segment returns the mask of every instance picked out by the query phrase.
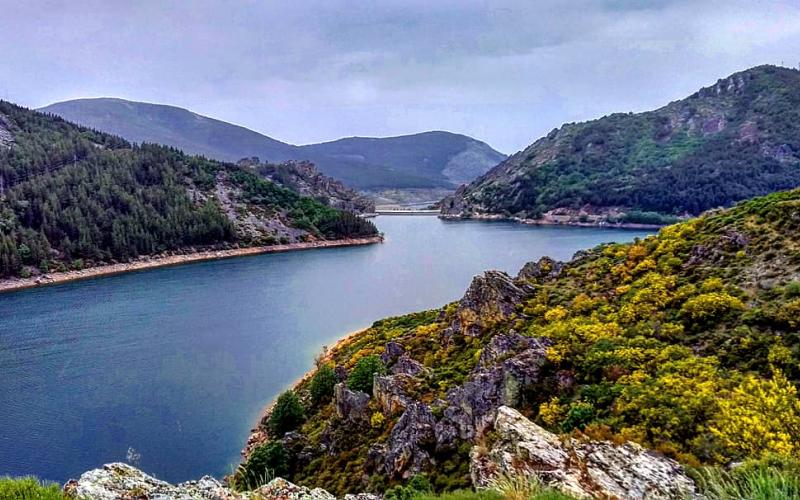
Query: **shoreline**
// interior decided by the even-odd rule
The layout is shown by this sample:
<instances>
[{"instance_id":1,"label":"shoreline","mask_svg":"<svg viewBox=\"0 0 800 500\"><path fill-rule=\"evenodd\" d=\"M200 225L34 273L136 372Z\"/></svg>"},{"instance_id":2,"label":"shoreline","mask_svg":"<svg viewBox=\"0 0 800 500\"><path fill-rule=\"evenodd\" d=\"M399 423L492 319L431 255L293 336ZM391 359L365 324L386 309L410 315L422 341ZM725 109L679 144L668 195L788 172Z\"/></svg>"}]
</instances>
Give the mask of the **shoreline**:
<instances>
[{"instance_id":1,"label":"shoreline","mask_svg":"<svg viewBox=\"0 0 800 500\"><path fill-rule=\"evenodd\" d=\"M264 431L262 425L263 420L268 416L280 394L278 394L266 405L260 410L254 423L248 434L244 447L240 453L245 462L251 450L255 447L266 442L268 437ZM344 336L337 339L333 345L329 347L325 356L320 359L324 362L330 361L334 353L354 337L368 330L372 326L368 326L348 333ZM317 369L312 361L312 366L302 375L289 384L285 390L292 390L312 377Z\"/></svg>"},{"instance_id":2,"label":"shoreline","mask_svg":"<svg viewBox=\"0 0 800 500\"><path fill-rule=\"evenodd\" d=\"M468 216L441 214L438 217L443 220L454 221L461 221L472 220L494 222L513 222L526 225L545 226L556 226L581 227L607 229L660 229L672 224L621 223L566 221L558 221L542 219L526 219L515 217L507 217L499 215L479 214Z\"/></svg>"},{"instance_id":3,"label":"shoreline","mask_svg":"<svg viewBox=\"0 0 800 500\"><path fill-rule=\"evenodd\" d=\"M47 273L43 276L27 278L15 278L0 280L0 294L32 288L120 274L137 271L179 265L188 263L218 260L254 255L326 248L369 245L383 242L383 237L378 235L364 238L354 238L283 244L220 250L207 250L178 255L142 257L132 262L102 265L81 270Z\"/></svg>"}]
</instances>

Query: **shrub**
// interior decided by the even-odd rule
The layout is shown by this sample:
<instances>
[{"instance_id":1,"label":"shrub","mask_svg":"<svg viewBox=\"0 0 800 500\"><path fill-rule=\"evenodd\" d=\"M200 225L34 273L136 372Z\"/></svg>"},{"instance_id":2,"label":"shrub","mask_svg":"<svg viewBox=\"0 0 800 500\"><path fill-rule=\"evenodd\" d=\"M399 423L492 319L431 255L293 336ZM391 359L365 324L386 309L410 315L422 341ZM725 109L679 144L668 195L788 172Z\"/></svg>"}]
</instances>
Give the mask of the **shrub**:
<instances>
[{"instance_id":1,"label":"shrub","mask_svg":"<svg viewBox=\"0 0 800 500\"><path fill-rule=\"evenodd\" d=\"M333 393L336 382L336 375L334 369L328 364L321 364L311 380L309 388L312 404L317 405L330 399Z\"/></svg>"},{"instance_id":2,"label":"shrub","mask_svg":"<svg viewBox=\"0 0 800 500\"><path fill-rule=\"evenodd\" d=\"M409 481L404 485L399 485L387 490L384 496L385 500L410 500L424 494L431 495L433 490L429 480L423 475L417 474L409 479Z\"/></svg>"},{"instance_id":3,"label":"shrub","mask_svg":"<svg viewBox=\"0 0 800 500\"><path fill-rule=\"evenodd\" d=\"M16 478L0 477L0 498L10 500L63 500L64 497L58 484L52 483L48 483L42 482L33 477Z\"/></svg>"},{"instance_id":4,"label":"shrub","mask_svg":"<svg viewBox=\"0 0 800 500\"><path fill-rule=\"evenodd\" d=\"M749 462L737 467L730 471L726 471L718 468L706 468L699 471L697 483L703 496L712 500L737 500L741 499L756 500L771 500L800 498L800 474L796 462L793 467L786 468L783 464L777 465L766 462Z\"/></svg>"},{"instance_id":5,"label":"shrub","mask_svg":"<svg viewBox=\"0 0 800 500\"><path fill-rule=\"evenodd\" d=\"M290 431L295 429L304 421L304 410L297 396L293 391L289 390L281 394L278 398L272 410L269 420L269 430L274 437L279 437Z\"/></svg>"},{"instance_id":6,"label":"shrub","mask_svg":"<svg viewBox=\"0 0 800 500\"><path fill-rule=\"evenodd\" d=\"M372 392L373 381L375 374L381 375L386 373L386 367L378 355L369 355L358 360L348 378L347 384L350 389L367 393Z\"/></svg>"},{"instance_id":7,"label":"shrub","mask_svg":"<svg viewBox=\"0 0 800 500\"><path fill-rule=\"evenodd\" d=\"M744 304L737 298L723 292L711 292L692 297L685 302L681 310L685 314L693 320L697 320L701 321L720 317L733 310L741 310L745 309Z\"/></svg>"},{"instance_id":8,"label":"shrub","mask_svg":"<svg viewBox=\"0 0 800 500\"><path fill-rule=\"evenodd\" d=\"M241 466L234 476L234 487L239 490L254 489L269 482L275 477L286 476L290 473L290 462L288 453L280 441L270 441L252 451L246 463Z\"/></svg>"}]
</instances>

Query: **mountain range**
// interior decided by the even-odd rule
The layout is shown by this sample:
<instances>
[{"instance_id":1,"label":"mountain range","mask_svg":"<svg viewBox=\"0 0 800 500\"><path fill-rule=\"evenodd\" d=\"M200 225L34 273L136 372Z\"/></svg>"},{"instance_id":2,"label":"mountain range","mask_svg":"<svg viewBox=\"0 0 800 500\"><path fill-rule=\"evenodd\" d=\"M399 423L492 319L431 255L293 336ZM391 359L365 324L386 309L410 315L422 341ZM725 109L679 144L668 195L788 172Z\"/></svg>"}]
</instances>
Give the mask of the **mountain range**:
<instances>
[{"instance_id":1,"label":"mountain range","mask_svg":"<svg viewBox=\"0 0 800 500\"><path fill-rule=\"evenodd\" d=\"M370 190L397 188L443 188L452 189L475 178L506 158L485 143L463 135L440 131L384 138L351 137L323 143L297 146L280 141L240 126L200 115L178 107L130 101L113 98L96 98L65 101L44 107L41 111L54 114L76 123L119 136L136 143L154 143L172 146L191 154L197 154L223 161L236 161L244 157L258 157L261 161L274 163L289 160L309 160L323 173L357 189Z\"/></svg>"},{"instance_id":2,"label":"mountain range","mask_svg":"<svg viewBox=\"0 0 800 500\"><path fill-rule=\"evenodd\" d=\"M673 220L676 215L696 215L711 208L728 206L739 200L800 185L800 71L777 66L759 66L732 75L687 97L655 110L641 113L617 113L587 122L565 124L498 165L442 203L445 214L457 217L515 217L545 221L636 222L656 222Z\"/></svg>"}]
</instances>

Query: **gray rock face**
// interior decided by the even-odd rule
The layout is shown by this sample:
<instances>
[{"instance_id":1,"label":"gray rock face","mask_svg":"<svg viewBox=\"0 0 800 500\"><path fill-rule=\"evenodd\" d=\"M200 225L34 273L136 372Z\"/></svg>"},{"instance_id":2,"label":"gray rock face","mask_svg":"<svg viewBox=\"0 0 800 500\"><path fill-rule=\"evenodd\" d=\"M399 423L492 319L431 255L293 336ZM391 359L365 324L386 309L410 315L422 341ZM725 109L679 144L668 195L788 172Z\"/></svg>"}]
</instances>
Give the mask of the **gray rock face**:
<instances>
[{"instance_id":1,"label":"gray rock face","mask_svg":"<svg viewBox=\"0 0 800 500\"><path fill-rule=\"evenodd\" d=\"M378 376L374 376L373 387L373 395L383 414L389 416L404 410L410 401L410 399L407 394L407 388L413 383L413 379L409 375L399 374L400 375Z\"/></svg>"},{"instance_id":2,"label":"gray rock face","mask_svg":"<svg viewBox=\"0 0 800 500\"><path fill-rule=\"evenodd\" d=\"M536 262L529 262L525 264L518 274L518 279L533 280L544 279L548 280L556 278L561 272L565 264L563 262L557 261L545 255Z\"/></svg>"},{"instance_id":3,"label":"gray rock face","mask_svg":"<svg viewBox=\"0 0 800 500\"><path fill-rule=\"evenodd\" d=\"M697 497L695 485L677 462L630 443L619 446L605 441L587 441L566 437L562 439L531 422L514 409L504 406L498 409L494 427L501 439L486 453L476 447L472 449L470 469L473 483L476 487L487 487L500 475L523 475L533 477L568 494L583 498L650 499L654 498L677 499Z\"/></svg>"},{"instance_id":4,"label":"gray rock face","mask_svg":"<svg viewBox=\"0 0 800 500\"><path fill-rule=\"evenodd\" d=\"M390 341L385 345L384 352L380 355L381 359L386 365L390 365L394 363L400 356L404 354L405 350L400 344L394 341Z\"/></svg>"},{"instance_id":5,"label":"gray rock face","mask_svg":"<svg viewBox=\"0 0 800 500\"><path fill-rule=\"evenodd\" d=\"M370 396L365 393L348 389L344 383L337 383L334 389L334 398L336 413L339 418L345 421L355 423L368 423L370 417L368 407Z\"/></svg>"},{"instance_id":6,"label":"gray rock face","mask_svg":"<svg viewBox=\"0 0 800 500\"><path fill-rule=\"evenodd\" d=\"M69 481L63 489L67 498L99 500L137 499L160 500L260 500L265 499L300 500L335 500L334 496L322 489L310 489L295 485L281 478L277 478L265 485L251 492L235 492L212 477L206 476L197 481L191 481L174 485L157 479L129 465L122 463L112 463L82 474L79 479Z\"/></svg>"},{"instance_id":7,"label":"gray rock face","mask_svg":"<svg viewBox=\"0 0 800 500\"><path fill-rule=\"evenodd\" d=\"M465 384L448 392L443 417L437 424L437 446L442 449L450 447L456 437L465 440L471 440L483 434L493 424L497 408L503 405L516 405L519 401L521 390L526 386L538 382L541 369L546 360L547 343L545 340L525 337L514 332L508 334L495 336L484 350L478 364Z\"/></svg>"},{"instance_id":8,"label":"gray rock face","mask_svg":"<svg viewBox=\"0 0 800 500\"><path fill-rule=\"evenodd\" d=\"M396 375L407 375L412 377L416 377L426 375L428 371L423 365L406 354L402 354L392 366L390 372Z\"/></svg>"},{"instance_id":9,"label":"gray rock face","mask_svg":"<svg viewBox=\"0 0 800 500\"><path fill-rule=\"evenodd\" d=\"M436 420L429 407L422 403L414 402L409 404L405 411L393 428L386 447L384 462L384 470L391 478L408 478L421 471L431 464L431 456L429 451L434 448L436 441L435 432Z\"/></svg>"},{"instance_id":10,"label":"gray rock face","mask_svg":"<svg viewBox=\"0 0 800 500\"><path fill-rule=\"evenodd\" d=\"M456 314L457 318L451 326L454 331L465 335L478 336L486 329L501 321L508 319L515 311L516 305L534 291L529 285L516 282L506 273L492 270L474 278L468 290L459 302Z\"/></svg>"}]
</instances>

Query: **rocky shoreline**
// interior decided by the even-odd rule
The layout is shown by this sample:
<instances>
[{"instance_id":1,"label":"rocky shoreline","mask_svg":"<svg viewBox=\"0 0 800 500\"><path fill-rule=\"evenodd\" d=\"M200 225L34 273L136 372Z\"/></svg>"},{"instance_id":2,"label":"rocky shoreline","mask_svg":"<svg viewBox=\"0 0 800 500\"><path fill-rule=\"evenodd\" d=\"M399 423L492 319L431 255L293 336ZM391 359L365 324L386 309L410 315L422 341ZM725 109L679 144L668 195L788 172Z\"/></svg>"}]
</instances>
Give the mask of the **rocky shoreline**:
<instances>
[{"instance_id":1,"label":"rocky shoreline","mask_svg":"<svg viewBox=\"0 0 800 500\"><path fill-rule=\"evenodd\" d=\"M530 219L515 217L509 217L497 214L472 214L468 216L460 214L443 214L438 215L440 219L457 221L460 220L469 220L517 222L521 224L541 226L558 226L581 227L598 228L621 229L659 229L667 225L656 224L626 223L592 222L590 221L584 222L571 220L567 221L554 220L550 219Z\"/></svg>"},{"instance_id":2,"label":"rocky shoreline","mask_svg":"<svg viewBox=\"0 0 800 500\"><path fill-rule=\"evenodd\" d=\"M15 278L0 280L0 293L67 282L161 267L177 265L188 263L231 258L243 256L313 249L368 245L384 242L382 236L294 243L232 249L209 250L177 255L142 257L132 262L103 265L80 270L51 273L29 278Z\"/></svg>"}]
</instances>

